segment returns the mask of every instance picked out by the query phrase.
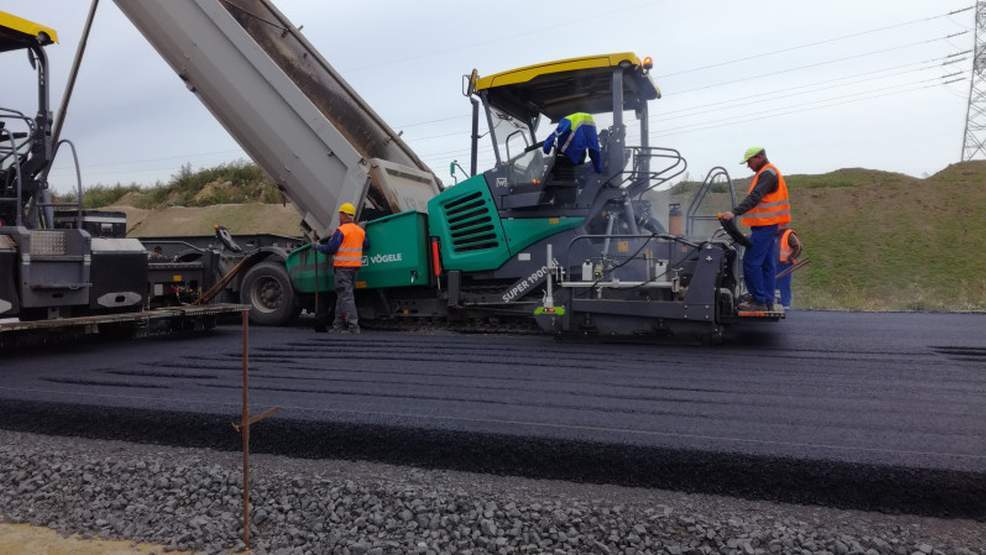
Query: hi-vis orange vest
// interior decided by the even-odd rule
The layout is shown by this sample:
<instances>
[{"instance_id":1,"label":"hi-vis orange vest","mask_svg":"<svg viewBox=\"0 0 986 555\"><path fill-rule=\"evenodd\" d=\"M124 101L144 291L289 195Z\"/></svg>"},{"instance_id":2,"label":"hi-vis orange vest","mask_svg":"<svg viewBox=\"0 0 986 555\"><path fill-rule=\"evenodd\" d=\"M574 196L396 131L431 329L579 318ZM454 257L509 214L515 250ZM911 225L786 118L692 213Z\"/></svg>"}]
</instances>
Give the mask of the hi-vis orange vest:
<instances>
[{"instance_id":1,"label":"hi-vis orange vest","mask_svg":"<svg viewBox=\"0 0 986 555\"><path fill-rule=\"evenodd\" d=\"M363 246L365 239L365 231L359 226L353 223L347 223L339 226L339 230L343 235L343 240L334 256L333 263L333 267L358 268L362 266Z\"/></svg>"},{"instance_id":2,"label":"hi-vis orange vest","mask_svg":"<svg viewBox=\"0 0 986 555\"><path fill-rule=\"evenodd\" d=\"M781 263L797 263L793 256L795 249L790 246L790 238L792 234L796 235L793 229L787 228L782 234L779 241L779 258Z\"/></svg>"},{"instance_id":3,"label":"hi-vis orange vest","mask_svg":"<svg viewBox=\"0 0 986 555\"><path fill-rule=\"evenodd\" d=\"M747 194L751 193L755 187L761 174L769 170L774 170L778 183L776 190L772 193L765 195L757 205L742 215L742 222L746 225L752 227L756 226L783 225L791 222L791 210L788 193L788 189L784 178L776 167L772 163L767 163L759 170L751 181Z\"/></svg>"}]
</instances>

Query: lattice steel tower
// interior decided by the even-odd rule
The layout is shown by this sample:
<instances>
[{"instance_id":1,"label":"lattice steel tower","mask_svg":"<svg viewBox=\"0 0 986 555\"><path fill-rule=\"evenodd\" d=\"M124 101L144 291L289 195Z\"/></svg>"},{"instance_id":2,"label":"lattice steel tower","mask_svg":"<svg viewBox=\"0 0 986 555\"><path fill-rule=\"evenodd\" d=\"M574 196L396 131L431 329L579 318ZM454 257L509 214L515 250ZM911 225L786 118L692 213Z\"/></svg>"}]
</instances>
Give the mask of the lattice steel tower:
<instances>
[{"instance_id":1,"label":"lattice steel tower","mask_svg":"<svg viewBox=\"0 0 986 555\"><path fill-rule=\"evenodd\" d=\"M986 158L986 2L978 1L975 7L975 16L974 49L972 73L970 77L970 85L962 151L962 162L976 158Z\"/></svg>"}]
</instances>

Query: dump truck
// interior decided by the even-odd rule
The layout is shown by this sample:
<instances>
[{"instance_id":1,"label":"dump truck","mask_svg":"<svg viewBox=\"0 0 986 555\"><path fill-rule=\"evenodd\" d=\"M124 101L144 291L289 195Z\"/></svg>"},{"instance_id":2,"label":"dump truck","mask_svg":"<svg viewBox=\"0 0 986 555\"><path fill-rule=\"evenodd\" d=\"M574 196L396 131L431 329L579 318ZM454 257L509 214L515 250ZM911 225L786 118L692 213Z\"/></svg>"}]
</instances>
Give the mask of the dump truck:
<instances>
[{"instance_id":1,"label":"dump truck","mask_svg":"<svg viewBox=\"0 0 986 555\"><path fill-rule=\"evenodd\" d=\"M161 237L142 241L125 237L125 215L82 209L82 187L73 143L59 139L49 101L49 69L45 49L57 43L56 30L0 11L0 51L27 51L37 75L38 103L35 116L9 107L0 114L0 271L0 319L20 321L0 324L0 332L22 335L35 330L46 333L72 327L95 332L105 322L119 328L129 321L146 327L151 309L156 324L161 314L208 315L210 327L221 308L240 310L238 305L214 302L245 299L256 322L269 322L281 295L275 287L286 274L284 259L301 242L296 238L262 236L233 238L219 225L215 236L204 242L182 237ZM119 6L248 153L264 168L292 204L302 209L302 230L310 234L331 232L337 204L344 201L359 203L365 214L385 215L421 207L441 189L441 183L382 119L339 76L292 25L290 33L270 32L269 21L286 18L267 2L120 2ZM78 179L75 204L60 205L52 201L47 175L59 151L73 155ZM259 12L267 23L256 25Z\"/></svg>"}]
</instances>

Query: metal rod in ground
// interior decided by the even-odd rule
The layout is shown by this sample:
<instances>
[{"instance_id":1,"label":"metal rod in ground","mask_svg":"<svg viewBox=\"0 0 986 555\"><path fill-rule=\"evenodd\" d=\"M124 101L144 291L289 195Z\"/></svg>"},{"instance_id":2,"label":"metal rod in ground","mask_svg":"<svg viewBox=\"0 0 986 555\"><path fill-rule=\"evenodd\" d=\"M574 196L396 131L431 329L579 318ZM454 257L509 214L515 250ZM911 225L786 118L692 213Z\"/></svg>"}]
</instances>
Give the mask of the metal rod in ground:
<instances>
[{"instance_id":1,"label":"metal rod in ground","mask_svg":"<svg viewBox=\"0 0 986 555\"><path fill-rule=\"evenodd\" d=\"M315 311L316 318L320 317L319 279L319 269L318 252L316 243L312 243L311 251L314 255L315 288L314 289Z\"/></svg>"},{"instance_id":2,"label":"metal rod in ground","mask_svg":"<svg viewBox=\"0 0 986 555\"><path fill-rule=\"evenodd\" d=\"M242 412L241 429L243 448L243 541L246 549L250 549L250 521L249 517L250 507L250 491L249 458L250 434L249 389L249 379L248 374L249 362L248 355L249 347L248 343L249 329L249 311L245 309L242 314Z\"/></svg>"},{"instance_id":3,"label":"metal rod in ground","mask_svg":"<svg viewBox=\"0 0 986 555\"><path fill-rule=\"evenodd\" d=\"M325 320L329 317L322 314L320 302L320 295L319 291L320 287L318 251L317 241L312 243L312 254L314 254L314 265L315 285L314 289L315 301L315 322L312 330L318 333L323 333L327 331Z\"/></svg>"}]
</instances>

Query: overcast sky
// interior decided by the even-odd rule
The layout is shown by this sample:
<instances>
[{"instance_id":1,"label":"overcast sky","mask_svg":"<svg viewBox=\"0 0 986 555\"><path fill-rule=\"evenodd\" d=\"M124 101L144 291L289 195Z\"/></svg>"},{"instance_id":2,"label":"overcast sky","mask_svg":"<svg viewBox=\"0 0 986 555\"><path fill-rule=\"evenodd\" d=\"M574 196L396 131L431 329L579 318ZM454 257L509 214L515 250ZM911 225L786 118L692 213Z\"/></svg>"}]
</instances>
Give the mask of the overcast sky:
<instances>
[{"instance_id":1,"label":"overcast sky","mask_svg":"<svg viewBox=\"0 0 986 555\"><path fill-rule=\"evenodd\" d=\"M740 178L749 172L736 164L747 145L762 144L784 173L819 173L843 167L865 167L921 175L938 171L959 159L969 81L942 86L941 75L970 71L971 59L942 68L944 56L972 48L973 11L945 18L945 13L972 5L972 0L830 0L825 2L693 0L528 1L466 2L449 0L338 2L326 0L275 0L277 5L350 83L448 183L448 163L457 157L467 167L470 102L461 95L461 76L476 67L482 75L553 59L627 50L654 57L653 77L665 96L651 105L651 144L678 148L688 160L692 177L720 163ZM240 149L110 0L102 0L63 135L78 144L84 184L166 181L185 162L201 168L245 157ZM1 0L0 9L56 28L62 43L48 48L52 65L53 107L58 105L89 4L88 0ZM0 54L4 85L0 105L34 113L34 80L24 54ZM75 187L67 158L60 158L51 180L58 191Z\"/></svg>"}]
</instances>

